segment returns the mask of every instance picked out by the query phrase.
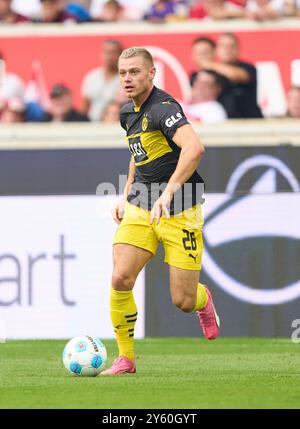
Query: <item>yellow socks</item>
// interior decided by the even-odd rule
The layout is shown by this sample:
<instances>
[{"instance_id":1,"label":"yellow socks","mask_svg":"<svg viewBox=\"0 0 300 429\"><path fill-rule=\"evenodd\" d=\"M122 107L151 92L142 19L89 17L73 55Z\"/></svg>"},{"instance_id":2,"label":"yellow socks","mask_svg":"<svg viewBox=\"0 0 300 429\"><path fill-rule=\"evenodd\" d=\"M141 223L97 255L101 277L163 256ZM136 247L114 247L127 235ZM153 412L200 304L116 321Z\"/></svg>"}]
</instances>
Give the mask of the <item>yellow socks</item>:
<instances>
[{"instance_id":1,"label":"yellow socks","mask_svg":"<svg viewBox=\"0 0 300 429\"><path fill-rule=\"evenodd\" d=\"M114 329L119 350L119 356L124 356L133 362L134 358L134 329L137 318L137 309L132 291L117 291L111 288L110 301L110 306L111 318ZM196 304L193 310L202 310L207 304L208 300L208 296L204 287L202 284L198 283Z\"/></svg>"},{"instance_id":2,"label":"yellow socks","mask_svg":"<svg viewBox=\"0 0 300 429\"><path fill-rule=\"evenodd\" d=\"M119 356L124 356L133 362L134 358L134 328L137 318L137 309L132 291L117 291L111 288L110 301L110 306L111 318L116 335L116 339L119 349Z\"/></svg>"},{"instance_id":3,"label":"yellow socks","mask_svg":"<svg viewBox=\"0 0 300 429\"><path fill-rule=\"evenodd\" d=\"M195 311L198 310L198 311L201 310L207 305L208 301L208 296L204 287L202 284L198 283L197 292L197 297L196 304L193 310Z\"/></svg>"}]
</instances>

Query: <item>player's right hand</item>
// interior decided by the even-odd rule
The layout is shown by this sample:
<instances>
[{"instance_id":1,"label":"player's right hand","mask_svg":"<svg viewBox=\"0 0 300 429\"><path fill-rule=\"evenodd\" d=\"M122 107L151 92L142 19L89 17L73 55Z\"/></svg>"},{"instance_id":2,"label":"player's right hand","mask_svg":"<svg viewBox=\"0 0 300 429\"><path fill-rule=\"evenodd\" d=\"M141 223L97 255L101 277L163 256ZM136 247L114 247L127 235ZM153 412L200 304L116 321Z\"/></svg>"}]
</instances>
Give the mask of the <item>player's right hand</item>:
<instances>
[{"instance_id":1,"label":"player's right hand","mask_svg":"<svg viewBox=\"0 0 300 429\"><path fill-rule=\"evenodd\" d=\"M114 220L117 224L120 224L124 216L125 206L124 200L122 198L113 209L112 211L112 215Z\"/></svg>"}]
</instances>

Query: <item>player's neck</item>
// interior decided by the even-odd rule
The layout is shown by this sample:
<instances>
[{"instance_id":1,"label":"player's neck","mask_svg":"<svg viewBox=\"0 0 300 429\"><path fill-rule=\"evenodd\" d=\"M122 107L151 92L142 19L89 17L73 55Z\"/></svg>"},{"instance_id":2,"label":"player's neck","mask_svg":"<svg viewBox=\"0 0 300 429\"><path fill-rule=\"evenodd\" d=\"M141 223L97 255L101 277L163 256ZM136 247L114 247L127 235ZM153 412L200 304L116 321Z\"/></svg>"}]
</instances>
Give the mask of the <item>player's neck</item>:
<instances>
[{"instance_id":1,"label":"player's neck","mask_svg":"<svg viewBox=\"0 0 300 429\"><path fill-rule=\"evenodd\" d=\"M140 108L145 101L147 100L151 93L154 87L154 85L151 86L151 87L144 92L140 94L136 97L133 98L133 102L135 107L138 108Z\"/></svg>"}]
</instances>

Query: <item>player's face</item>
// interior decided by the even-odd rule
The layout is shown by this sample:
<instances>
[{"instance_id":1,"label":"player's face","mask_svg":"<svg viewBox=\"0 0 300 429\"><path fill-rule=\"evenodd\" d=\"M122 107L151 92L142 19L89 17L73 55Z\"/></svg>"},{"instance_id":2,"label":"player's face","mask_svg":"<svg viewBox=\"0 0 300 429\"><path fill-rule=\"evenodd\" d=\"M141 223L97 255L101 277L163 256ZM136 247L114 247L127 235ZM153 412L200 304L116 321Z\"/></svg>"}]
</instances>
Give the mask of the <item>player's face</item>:
<instances>
[{"instance_id":1,"label":"player's face","mask_svg":"<svg viewBox=\"0 0 300 429\"><path fill-rule=\"evenodd\" d=\"M119 72L121 84L127 96L134 99L147 92L153 85L153 81L155 74L155 68L148 63L142 56L138 56L130 58L119 58Z\"/></svg>"}]
</instances>

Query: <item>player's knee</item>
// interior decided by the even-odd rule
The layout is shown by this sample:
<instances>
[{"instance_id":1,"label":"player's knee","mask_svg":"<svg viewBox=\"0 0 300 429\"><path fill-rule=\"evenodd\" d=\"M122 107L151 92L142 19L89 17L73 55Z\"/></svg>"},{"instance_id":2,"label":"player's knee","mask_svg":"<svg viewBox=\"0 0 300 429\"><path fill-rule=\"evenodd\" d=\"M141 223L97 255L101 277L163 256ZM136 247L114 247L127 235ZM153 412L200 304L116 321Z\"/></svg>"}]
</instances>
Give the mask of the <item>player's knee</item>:
<instances>
[{"instance_id":1,"label":"player's knee","mask_svg":"<svg viewBox=\"0 0 300 429\"><path fill-rule=\"evenodd\" d=\"M189 313L192 311L193 311L194 305L194 303L192 299L188 297L182 296L178 296L173 298L173 304L177 306L180 310L184 312Z\"/></svg>"},{"instance_id":2,"label":"player's knee","mask_svg":"<svg viewBox=\"0 0 300 429\"><path fill-rule=\"evenodd\" d=\"M113 289L121 291L125 291L130 290L133 288L135 280L133 276L129 274L122 272L118 272L118 271L113 273L112 278L112 285Z\"/></svg>"}]
</instances>

